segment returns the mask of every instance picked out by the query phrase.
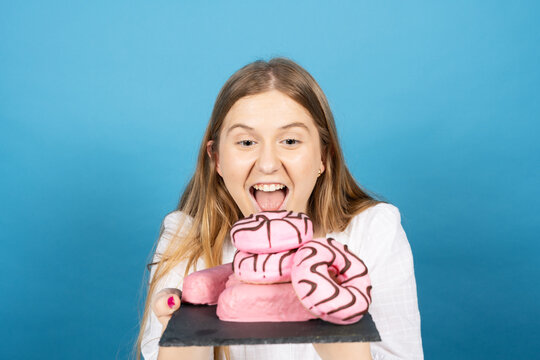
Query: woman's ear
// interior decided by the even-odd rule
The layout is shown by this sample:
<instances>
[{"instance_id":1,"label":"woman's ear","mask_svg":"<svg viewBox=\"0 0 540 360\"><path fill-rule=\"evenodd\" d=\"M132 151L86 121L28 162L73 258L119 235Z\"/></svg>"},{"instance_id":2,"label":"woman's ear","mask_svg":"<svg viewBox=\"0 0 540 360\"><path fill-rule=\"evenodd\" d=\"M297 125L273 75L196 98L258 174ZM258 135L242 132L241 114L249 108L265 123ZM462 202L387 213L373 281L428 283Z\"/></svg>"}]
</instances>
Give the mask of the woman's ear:
<instances>
[{"instance_id":1,"label":"woman's ear","mask_svg":"<svg viewBox=\"0 0 540 360\"><path fill-rule=\"evenodd\" d=\"M221 177L222 175L221 170L219 164L219 158L218 153L219 152L215 151L214 146L215 142L213 140L209 140L211 141L208 141L206 147L207 153L210 159L214 160L215 164L216 170Z\"/></svg>"},{"instance_id":2,"label":"woman's ear","mask_svg":"<svg viewBox=\"0 0 540 360\"><path fill-rule=\"evenodd\" d=\"M326 167L325 166L326 160L328 156L327 153L327 147L325 146L321 152L321 159L320 170L320 174L322 174L325 170Z\"/></svg>"},{"instance_id":3,"label":"woman's ear","mask_svg":"<svg viewBox=\"0 0 540 360\"><path fill-rule=\"evenodd\" d=\"M321 159L320 170L321 175L325 170L325 159L324 154Z\"/></svg>"}]
</instances>

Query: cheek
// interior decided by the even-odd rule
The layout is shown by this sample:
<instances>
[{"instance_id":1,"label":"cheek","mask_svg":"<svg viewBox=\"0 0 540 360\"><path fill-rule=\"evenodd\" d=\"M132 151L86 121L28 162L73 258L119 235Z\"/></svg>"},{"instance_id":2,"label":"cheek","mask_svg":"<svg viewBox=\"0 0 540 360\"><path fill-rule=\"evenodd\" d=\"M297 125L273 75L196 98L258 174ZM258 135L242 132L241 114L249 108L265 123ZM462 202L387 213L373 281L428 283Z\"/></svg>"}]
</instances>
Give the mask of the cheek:
<instances>
[{"instance_id":1,"label":"cheek","mask_svg":"<svg viewBox=\"0 0 540 360\"><path fill-rule=\"evenodd\" d=\"M219 161L221 175L227 187L230 191L234 189L239 187L243 187L250 169L249 160L232 152L228 151L222 151L220 159L220 163Z\"/></svg>"},{"instance_id":2,"label":"cheek","mask_svg":"<svg viewBox=\"0 0 540 360\"><path fill-rule=\"evenodd\" d=\"M297 154L293 156L284 157L287 164L289 164L290 171L292 171L298 175L311 177L312 173L316 174L320 166L321 160L320 156L316 150L317 149L306 149L305 153Z\"/></svg>"},{"instance_id":3,"label":"cheek","mask_svg":"<svg viewBox=\"0 0 540 360\"><path fill-rule=\"evenodd\" d=\"M307 195L311 194L313 187L316 182L316 178L317 170L320 165L320 160L317 161L310 153L311 156L304 156L295 158L288 162L288 171L298 192Z\"/></svg>"},{"instance_id":4,"label":"cheek","mask_svg":"<svg viewBox=\"0 0 540 360\"><path fill-rule=\"evenodd\" d=\"M228 166L224 166L222 169L222 177L225 184L227 188L231 193L237 191L236 189L243 184L242 178L243 178L242 174L238 170L237 168Z\"/></svg>"}]
</instances>

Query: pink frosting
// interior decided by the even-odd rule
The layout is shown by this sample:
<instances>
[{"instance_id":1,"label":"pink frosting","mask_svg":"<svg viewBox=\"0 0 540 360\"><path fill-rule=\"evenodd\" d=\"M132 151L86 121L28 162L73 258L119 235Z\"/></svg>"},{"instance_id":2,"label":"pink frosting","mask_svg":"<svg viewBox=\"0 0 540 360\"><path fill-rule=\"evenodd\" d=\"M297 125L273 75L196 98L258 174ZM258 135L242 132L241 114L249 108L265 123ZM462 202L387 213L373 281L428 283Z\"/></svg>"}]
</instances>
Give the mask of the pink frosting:
<instances>
[{"instance_id":1,"label":"pink frosting","mask_svg":"<svg viewBox=\"0 0 540 360\"><path fill-rule=\"evenodd\" d=\"M218 301L217 311L217 315L222 321L243 322L262 322L305 321L316 318L302 306L295 293L291 283L270 284L260 285L243 283L236 280L229 280L228 286L221 294Z\"/></svg>"},{"instance_id":2,"label":"pink frosting","mask_svg":"<svg viewBox=\"0 0 540 360\"><path fill-rule=\"evenodd\" d=\"M291 250L269 254L254 254L248 253L238 250L235 254L233 262L233 267L236 277L242 281L250 283L263 284L286 282L291 282L291 272L295 250Z\"/></svg>"},{"instance_id":3,"label":"pink frosting","mask_svg":"<svg viewBox=\"0 0 540 360\"><path fill-rule=\"evenodd\" d=\"M234 273L230 275L226 283L225 287L228 288L228 287L242 283L242 281L237 278Z\"/></svg>"},{"instance_id":4,"label":"pink frosting","mask_svg":"<svg viewBox=\"0 0 540 360\"><path fill-rule=\"evenodd\" d=\"M236 248L244 252L261 254L266 253L275 253L298 248L303 243L312 239L313 235L313 226L311 221L307 215L302 213L295 213L291 211L283 210L281 211L270 211L253 214L248 217L238 221L234 224L231 230L231 239Z\"/></svg>"},{"instance_id":5,"label":"pink frosting","mask_svg":"<svg viewBox=\"0 0 540 360\"><path fill-rule=\"evenodd\" d=\"M199 271L193 272L184 279L182 290L182 301L184 301L195 304L207 304L212 305L217 304L219 295L225 289L225 285L229 277L233 274L232 265L230 262L222 265Z\"/></svg>"},{"instance_id":6,"label":"pink frosting","mask_svg":"<svg viewBox=\"0 0 540 360\"><path fill-rule=\"evenodd\" d=\"M367 268L361 259L348 250L347 246L340 243L333 238L323 239L311 240L300 247L295 256L291 275L293 287L301 302L310 312L324 320L338 324L350 324L359 321L367 311L371 300L371 285Z\"/></svg>"}]
</instances>

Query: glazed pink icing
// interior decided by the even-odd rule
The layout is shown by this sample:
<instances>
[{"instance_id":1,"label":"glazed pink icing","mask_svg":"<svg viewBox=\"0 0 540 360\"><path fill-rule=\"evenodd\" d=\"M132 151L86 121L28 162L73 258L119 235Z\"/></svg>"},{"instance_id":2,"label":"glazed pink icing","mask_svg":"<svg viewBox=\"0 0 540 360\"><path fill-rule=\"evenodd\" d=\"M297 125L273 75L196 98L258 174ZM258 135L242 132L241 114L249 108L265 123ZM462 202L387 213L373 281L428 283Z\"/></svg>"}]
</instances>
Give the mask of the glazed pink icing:
<instances>
[{"instance_id":1,"label":"glazed pink icing","mask_svg":"<svg viewBox=\"0 0 540 360\"><path fill-rule=\"evenodd\" d=\"M232 264L228 263L222 265L203 270L197 271L190 274L184 279L182 290L182 301L184 301L195 304L207 304L212 305L217 304L219 296L224 289L229 276L233 275Z\"/></svg>"},{"instance_id":2,"label":"glazed pink icing","mask_svg":"<svg viewBox=\"0 0 540 360\"><path fill-rule=\"evenodd\" d=\"M217 315L222 321L243 322L262 322L305 321L316 318L302 306L295 293L291 283L270 284L260 285L244 283L235 279L229 280L227 288L219 295L217 310Z\"/></svg>"},{"instance_id":3,"label":"glazed pink icing","mask_svg":"<svg viewBox=\"0 0 540 360\"><path fill-rule=\"evenodd\" d=\"M280 252L298 248L303 243L313 238L313 226L311 221L306 214L283 210L281 211L269 211L253 214L246 218L238 221L234 224L231 230L231 239L235 247L239 250L250 253L255 253L259 254Z\"/></svg>"},{"instance_id":4,"label":"glazed pink icing","mask_svg":"<svg viewBox=\"0 0 540 360\"><path fill-rule=\"evenodd\" d=\"M371 299L371 285L367 268L361 259L354 254L344 245L332 238L321 238L310 241L302 245L298 250L294 258L294 263L291 274L292 284L297 295L304 307L312 313L323 320L338 324L351 324L359 321L368 310Z\"/></svg>"},{"instance_id":5,"label":"glazed pink icing","mask_svg":"<svg viewBox=\"0 0 540 360\"><path fill-rule=\"evenodd\" d=\"M284 282L291 282L291 272L295 250L290 250L276 253L262 254L252 254L237 250L234 257L233 263L233 267L236 277L242 281L249 283L264 284Z\"/></svg>"}]
</instances>

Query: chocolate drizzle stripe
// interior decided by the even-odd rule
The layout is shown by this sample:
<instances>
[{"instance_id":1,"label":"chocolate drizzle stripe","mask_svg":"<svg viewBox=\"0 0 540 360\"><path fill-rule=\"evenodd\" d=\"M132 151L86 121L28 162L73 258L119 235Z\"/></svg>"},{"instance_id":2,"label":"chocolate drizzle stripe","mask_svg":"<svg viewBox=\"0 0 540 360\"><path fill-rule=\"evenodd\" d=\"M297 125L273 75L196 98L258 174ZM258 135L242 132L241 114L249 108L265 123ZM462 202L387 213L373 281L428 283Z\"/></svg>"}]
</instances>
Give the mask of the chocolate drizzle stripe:
<instances>
[{"instance_id":1,"label":"chocolate drizzle stripe","mask_svg":"<svg viewBox=\"0 0 540 360\"><path fill-rule=\"evenodd\" d=\"M250 217L243 220L240 220L233 225L233 227L243 226L244 225L252 223L257 223L263 221L263 222L266 221L270 220L266 215L262 214L258 214L255 216L250 216Z\"/></svg>"},{"instance_id":2,"label":"chocolate drizzle stripe","mask_svg":"<svg viewBox=\"0 0 540 360\"><path fill-rule=\"evenodd\" d=\"M269 248L272 248L271 239L271 221L268 221L267 224L267 234L269 246Z\"/></svg>"},{"instance_id":3,"label":"chocolate drizzle stripe","mask_svg":"<svg viewBox=\"0 0 540 360\"><path fill-rule=\"evenodd\" d=\"M256 271L256 267L257 255L259 254L252 254L251 256L247 256L241 260L240 261L238 265L238 270L240 270L243 262L246 260L250 258L254 258L254 271Z\"/></svg>"},{"instance_id":4,"label":"chocolate drizzle stripe","mask_svg":"<svg viewBox=\"0 0 540 360\"><path fill-rule=\"evenodd\" d=\"M357 259L366 269L366 274L367 272L367 267L363 261L356 255L349 250L347 246L344 247L345 252Z\"/></svg>"},{"instance_id":5,"label":"chocolate drizzle stripe","mask_svg":"<svg viewBox=\"0 0 540 360\"><path fill-rule=\"evenodd\" d=\"M235 271L235 267L234 266L236 259L237 256L239 252L239 251L238 249L235 253L234 258L233 256L232 266L233 272Z\"/></svg>"},{"instance_id":6,"label":"chocolate drizzle stripe","mask_svg":"<svg viewBox=\"0 0 540 360\"><path fill-rule=\"evenodd\" d=\"M354 289L355 289L364 299L368 307L371 302L370 291L371 291L371 287L370 285L367 289L367 294L364 293L364 292L357 288L352 286L348 287Z\"/></svg>"},{"instance_id":7,"label":"chocolate drizzle stripe","mask_svg":"<svg viewBox=\"0 0 540 360\"><path fill-rule=\"evenodd\" d=\"M359 289L355 286L348 286L347 288L350 292L350 289L354 289L355 290L363 296L366 301L368 301L368 303L370 303L364 294L364 292Z\"/></svg>"},{"instance_id":8,"label":"chocolate drizzle stripe","mask_svg":"<svg viewBox=\"0 0 540 360\"><path fill-rule=\"evenodd\" d=\"M313 264L310 268L311 272L320 276L324 279L333 287L334 291L334 293L329 297L320 301L313 306L317 306L319 305L330 301L337 297L339 293L339 289L333 280L316 271L316 268L321 265L327 265L327 262L318 262L320 263Z\"/></svg>"},{"instance_id":9,"label":"chocolate drizzle stripe","mask_svg":"<svg viewBox=\"0 0 540 360\"><path fill-rule=\"evenodd\" d=\"M316 290L317 286L317 284L316 283L309 280L303 279L297 282L300 283L306 283L312 286L311 287L310 291L300 300L302 300L309 296Z\"/></svg>"},{"instance_id":10,"label":"chocolate drizzle stripe","mask_svg":"<svg viewBox=\"0 0 540 360\"><path fill-rule=\"evenodd\" d=\"M234 241L236 241L235 237L236 233L244 231L256 231L261 228L264 224L265 223L258 223L256 226L248 228L241 228L237 230L234 231L231 236L232 237Z\"/></svg>"},{"instance_id":11,"label":"chocolate drizzle stripe","mask_svg":"<svg viewBox=\"0 0 540 360\"><path fill-rule=\"evenodd\" d=\"M273 254L267 254L267 256L263 263L263 267L262 270L264 274L265 271L265 267L267 262L271 256Z\"/></svg>"},{"instance_id":12,"label":"chocolate drizzle stripe","mask_svg":"<svg viewBox=\"0 0 540 360\"><path fill-rule=\"evenodd\" d=\"M330 247L320 242L313 241L313 243L318 244L316 245L322 246L328 250L332 255L332 259L328 261L326 261L327 265L330 265L334 263L336 258L336 254L334 253Z\"/></svg>"},{"instance_id":13,"label":"chocolate drizzle stripe","mask_svg":"<svg viewBox=\"0 0 540 360\"><path fill-rule=\"evenodd\" d=\"M327 241L329 245L330 246L334 249L343 257L345 261L345 265L340 272L341 276L342 275L350 268L351 264L350 260L349 260L343 252L335 246L331 241L336 242L336 240L332 238L327 238ZM345 247L346 250L346 244L344 247Z\"/></svg>"},{"instance_id":14,"label":"chocolate drizzle stripe","mask_svg":"<svg viewBox=\"0 0 540 360\"><path fill-rule=\"evenodd\" d=\"M277 214L281 213L288 212L288 210L266 210L268 211L264 211L264 213L272 213Z\"/></svg>"},{"instance_id":15,"label":"chocolate drizzle stripe","mask_svg":"<svg viewBox=\"0 0 540 360\"><path fill-rule=\"evenodd\" d=\"M283 219L283 221L284 221L291 225L295 230L297 232L298 242L300 245L302 242L301 233L297 227L292 223L290 221Z\"/></svg>"},{"instance_id":16,"label":"chocolate drizzle stripe","mask_svg":"<svg viewBox=\"0 0 540 360\"><path fill-rule=\"evenodd\" d=\"M311 222L312 225L312 222L308 215L304 213L301 212L297 213L297 216L292 216L292 212L285 217L285 218L296 219L300 220L304 220L304 234L307 235L308 231L308 227Z\"/></svg>"},{"instance_id":17,"label":"chocolate drizzle stripe","mask_svg":"<svg viewBox=\"0 0 540 360\"><path fill-rule=\"evenodd\" d=\"M342 286L346 283L357 278L360 278L366 275L367 273L367 271L364 271L363 273L353 276L349 278L341 283Z\"/></svg>"},{"instance_id":18,"label":"chocolate drizzle stripe","mask_svg":"<svg viewBox=\"0 0 540 360\"><path fill-rule=\"evenodd\" d=\"M236 246L236 239L235 237L238 232L247 231L252 231L254 232L260 229L264 224L264 222L261 222L256 225L257 226L247 228L245 227L239 228L241 229L234 230L235 227L233 227L233 231L231 231L231 237L233 241L233 242Z\"/></svg>"},{"instance_id":19,"label":"chocolate drizzle stripe","mask_svg":"<svg viewBox=\"0 0 540 360\"><path fill-rule=\"evenodd\" d=\"M248 217L240 220L239 220L233 224L232 228L233 228L247 224L258 221L253 214ZM266 217L262 215L260 215L263 217Z\"/></svg>"},{"instance_id":20,"label":"chocolate drizzle stripe","mask_svg":"<svg viewBox=\"0 0 540 360\"><path fill-rule=\"evenodd\" d=\"M299 212L296 216L293 215L293 211L289 211L285 217L283 218L298 219L302 219L302 217L303 213Z\"/></svg>"},{"instance_id":21,"label":"chocolate drizzle stripe","mask_svg":"<svg viewBox=\"0 0 540 360\"><path fill-rule=\"evenodd\" d=\"M291 255L296 251L294 249L289 251L285 254L284 254L280 257L279 264L279 273L281 277L282 275L282 266L283 260L287 257Z\"/></svg>"},{"instance_id":22,"label":"chocolate drizzle stripe","mask_svg":"<svg viewBox=\"0 0 540 360\"><path fill-rule=\"evenodd\" d=\"M255 216L252 215L249 217L242 220L237 221L232 227L233 229L237 227L243 226L247 224L256 223L267 221L269 221L269 218L263 214L259 214Z\"/></svg>"},{"instance_id":23,"label":"chocolate drizzle stripe","mask_svg":"<svg viewBox=\"0 0 540 360\"><path fill-rule=\"evenodd\" d=\"M292 211L290 211L286 216L286 218L297 219L303 219L304 217L308 217L307 214L306 214L302 212L297 212L295 216L291 214L295 213Z\"/></svg>"},{"instance_id":24,"label":"chocolate drizzle stripe","mask_svg":"<svg viewBox=\"0 0 540 360\"><path fill-rule=\"evenodd\" d=\"M297 266L301 265L304 261L309 259L317 254L317 249L311 246L307 246L305 245L309 243L306 243L298 250L298 254L301 250L310 250L312 251L310 255L308 255L301 260L296 266Z\"/></svg>"},{"instance_id":25,"label":"chocolate drizzle stripe","mask_svg":"<svg viewBox=\"0 0 540 360\"><path fill-rule=\"evenodd\" d=\"M364 298L366 302L365 309L360 312L354 314L348 317L343 319L343 321L346 321L355 318L355 317L363 315L368 311L369 305L368 299L366 297L363 293L359 291L360 295ZM356 290L358 290L357 288Z\"/></svg>"},{"instance_id":26,"label":"chocolate drizzle stripe","mask_svg":"<svg viewBox=\"0 0 540 360\"><path fill-rule=\"evenodd\" d=\"M346 288L343 288L346 290L351 294L352 298L352 300L348 303L327 313L329 315L330 315L344 309L346 309L352 306L356 303L356 297L352 292L352 291Z\"/></svg>"}]
</instances>

